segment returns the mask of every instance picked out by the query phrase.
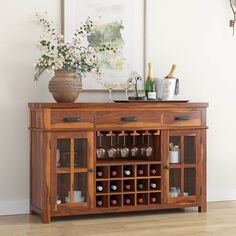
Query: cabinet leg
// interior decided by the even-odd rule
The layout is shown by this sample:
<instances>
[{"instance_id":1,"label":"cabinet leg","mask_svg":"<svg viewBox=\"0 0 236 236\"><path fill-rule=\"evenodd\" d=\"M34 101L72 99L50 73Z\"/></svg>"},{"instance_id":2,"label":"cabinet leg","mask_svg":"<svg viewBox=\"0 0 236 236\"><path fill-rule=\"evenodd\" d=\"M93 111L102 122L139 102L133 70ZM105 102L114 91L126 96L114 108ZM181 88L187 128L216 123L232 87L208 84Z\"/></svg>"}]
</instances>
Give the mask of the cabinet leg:
<instances>
[{"instance_id":1,"label":"cabinet leg","mask_svg":"<svg viewBox=\"0 0 236 236\"><path fill-rule=\"evenodd\" d=\"M207 208L206 204L204 204L198 207L198 212L207 212Z\"/></svg>"},{"instance_id":2,"label":"cabinet leg","mask_svg":"<svg viewBox=\"0 0 236 236\"><path fill-rule=\"evenodd\" d=\"M46 214L43 214L42 217L42 221L44 224L48 224L51 223L51 219L50 215Z\"/></svg>"}]
</instances>

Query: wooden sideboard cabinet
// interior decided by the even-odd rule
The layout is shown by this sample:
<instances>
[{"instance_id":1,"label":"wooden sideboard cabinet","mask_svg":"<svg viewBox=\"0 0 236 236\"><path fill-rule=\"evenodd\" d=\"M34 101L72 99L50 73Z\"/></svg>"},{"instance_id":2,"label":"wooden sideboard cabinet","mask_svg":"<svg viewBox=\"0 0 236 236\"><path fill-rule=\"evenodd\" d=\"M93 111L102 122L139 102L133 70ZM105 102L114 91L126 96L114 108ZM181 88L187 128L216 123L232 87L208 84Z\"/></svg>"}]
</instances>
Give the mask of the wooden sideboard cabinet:
<instances>
[{"instance_id":1,"label":"wooden sideboard cabinet","mask_svg":"<svg viewBox=\"0 0 236 236\"><path fill-rule=\"evenodd\" d=\"M43 223L50 223L52 217L88 214L152 210L172 208L197 207L200 212L206 212L206 110L209 104L205 103L142 102L144 103L80 103L70 104L48 103L30 103L30 205L31 213L41 214Z\"/></svg>"}]
</instances>

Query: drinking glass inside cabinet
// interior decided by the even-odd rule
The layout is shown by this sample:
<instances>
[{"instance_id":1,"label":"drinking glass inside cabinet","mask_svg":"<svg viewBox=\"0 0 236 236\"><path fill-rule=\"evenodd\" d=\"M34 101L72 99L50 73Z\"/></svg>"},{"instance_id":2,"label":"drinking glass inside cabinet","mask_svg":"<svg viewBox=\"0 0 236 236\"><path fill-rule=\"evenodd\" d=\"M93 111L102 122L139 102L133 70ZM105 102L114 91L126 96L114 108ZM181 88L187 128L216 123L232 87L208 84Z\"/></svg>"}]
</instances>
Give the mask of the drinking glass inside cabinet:
<instances>
[{"instance_id":1,"label":"drinking glass inside cabinet","mask_svg":"<svg viewBox=\"0 0 236 236\"><path fill-rule=\"evenodd\" d=\"M110 146L110 148L109 146L107 153L108 151L108 157L111 158L116 158L116 155L117 151L113 144L113 137L116 135L111 131L105 136L109 136L110 138L110 143L111 141Z\"/></svg>"},{"instance_id":2,"label":"drinking glass inside cabinet","mask_svg":"<svg viewBox=\"0 0 236 236\"><path fill-rule=\"evenodd\" d=\"M128 158L129 156L130 150L126 145L126 136L128 136L127 132L126 134L125 131L122 131L121 134L118 135L123 137L123 147L121 149L121 157L124 158Z\"/></svg>"},{"instance_id":3,"label":"drinking glass inside cabinet","mask_svg":"<svg viewBox=\"0 0 236 236\"><path fill-rule=\"evenodd\" d=\"M131 132L131 135L133 139L133 146L132 146L130 151L132 159L133 158L138 158L139 153L139 149L136 143L136 137L140 135L141 134L137 133L136 129L132 134Z\"/></svg>"},{"instance_id":4,"label":"drinking glass inside cabinet","mask_svg":"<svg viewBox=\"0 0 236 236\"><path fill-rule=\"evenodd\" d=\"M120 133L122 132L118 131L116 133L116 157L119 158L121 157L121 150L122 146L121 148L120 138L121 140Z\"/></svg>"},{"instance_id":5,"label":"drinking glass inside cabinet","mask_svg":"<svg viewBox=\"0 0 236 236\"><path fill-rule=\"evenodd\" d=\"M146 151L145 142L144 138L145 140L145 132L144 131L140 131L141 137L141 144L139 149L140 151L140 155L143 159L146 155Z\"/></svg>"},{"instance_id":6,"label":"drinking glass inside cabinet","mask_svg":"<svg viewBox=\"0 0 236 236\"><path fill-rule=\"evenodd\" d=\"M99 146L96 151L97 157L99 159L105 158L106 151L104 147L102 145L102 138L103 134L99 131L98 131L97 135L99 138Z\"/></svg>"},{"instance_id":7,"label":"drinking glass inside cabinet","mask_svg":"<svg viewBox=\"0 0 236 236\"><path fill-rule=\"evenodd\" d=\"M153 149L151 145L150 144L150 138L152 134L148 131L145 131L144 135L147 137L147 144L145 148L145 155L147 159L150 159L152 157Z\"/></svg>"}]
</instances>

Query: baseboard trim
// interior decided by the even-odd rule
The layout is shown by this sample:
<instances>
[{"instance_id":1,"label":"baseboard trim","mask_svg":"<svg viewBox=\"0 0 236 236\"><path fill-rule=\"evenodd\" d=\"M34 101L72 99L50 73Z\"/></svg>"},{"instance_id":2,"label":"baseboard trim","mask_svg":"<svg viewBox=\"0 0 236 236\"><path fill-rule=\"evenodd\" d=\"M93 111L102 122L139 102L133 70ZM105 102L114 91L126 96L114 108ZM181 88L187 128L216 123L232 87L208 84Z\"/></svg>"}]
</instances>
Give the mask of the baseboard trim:
<instances>
[{"instance_id":1,"label":"baseboard trim","mask_svg":"<svg viewBox=\"0 0 236 236\"><path fill-rule=\"evenodd\" d=\"M17 201L0 201L0 215L10 215L25 214L29 214L30 210L29 209L29 201L27 200L21 200Z\"/></svg>"}]
</instances>

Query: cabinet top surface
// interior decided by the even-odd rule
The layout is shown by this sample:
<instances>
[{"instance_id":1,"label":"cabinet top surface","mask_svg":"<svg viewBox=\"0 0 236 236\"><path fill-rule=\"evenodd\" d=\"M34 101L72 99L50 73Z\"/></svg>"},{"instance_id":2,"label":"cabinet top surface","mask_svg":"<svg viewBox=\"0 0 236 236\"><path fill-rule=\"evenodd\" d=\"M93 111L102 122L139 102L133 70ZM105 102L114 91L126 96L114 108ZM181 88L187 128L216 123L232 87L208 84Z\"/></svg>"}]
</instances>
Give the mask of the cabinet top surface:
<instances>
[{"instance_id":1,"label":"cabinet top surface","mask_svg":"<svg viewBox=\"0 0 236 236\"><path fill-rule=\"evenodd\" d=\"M28 104L29 108L34 109L50 108L57 109L66 109L70 108L79 109L100 110L107 109L142 109L140 108L147 109L153 109L174 108L207 108L209 103L203 102L153 102L147 103L149 102L127 103L114 103L110 102L112 103L30 103Z\"/></svg>"}]
</instances>

